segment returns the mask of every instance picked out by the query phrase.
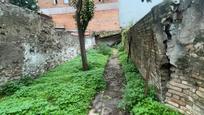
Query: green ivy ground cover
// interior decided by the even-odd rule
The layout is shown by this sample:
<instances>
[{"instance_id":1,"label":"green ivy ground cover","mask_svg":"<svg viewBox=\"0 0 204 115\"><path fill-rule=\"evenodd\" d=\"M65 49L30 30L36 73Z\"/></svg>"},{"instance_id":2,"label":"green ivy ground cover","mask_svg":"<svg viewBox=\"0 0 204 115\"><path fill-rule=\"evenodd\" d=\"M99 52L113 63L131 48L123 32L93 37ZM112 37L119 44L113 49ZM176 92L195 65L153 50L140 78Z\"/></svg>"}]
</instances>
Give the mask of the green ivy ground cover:
<instances>
[{"instance_id":1,"label":"green ivy ground cover","mask_svg":"<svg viewBox=\"0 0 204 115\"><path fill-rule=\"evenodd\" d=\"M97 91L101 90L105 87L105 83L103 78L104 68L106 64L108 57L104 55L100 54L93 50L90 50L88 56L90 67L90 71L82 71L80 58L78 57L70 61L65 64L61 65L54 69L42 75L37 79L33 81L29 86L23 86L12 95L4 97L0 101L0 115L5 115L9 114L14 115L25 115L23 114L30 115L86 115L88 112L90 104Z\"/></svg>"},{"instance_id":2,"label":"green ivy ground cover","mask_svg":"<svg viewBox=\"0 0 204 115\"><path fill-rule=\"evenodd\" d=\"M142 77L139 72L131 61L127 62L127 54L123 51L122 47L120 50L119 57L120 62L122 66L122 70L123 70L126 81L126 84L123 91L123 97L118 106L126 111L130 112L131 115L181 115L180 113L172 109L157 101L156 100L155 92L153 88L151 87L149 87L148 95L145 98L144 93L144 81L142 78Z\"/></svg>"}]
</instances>

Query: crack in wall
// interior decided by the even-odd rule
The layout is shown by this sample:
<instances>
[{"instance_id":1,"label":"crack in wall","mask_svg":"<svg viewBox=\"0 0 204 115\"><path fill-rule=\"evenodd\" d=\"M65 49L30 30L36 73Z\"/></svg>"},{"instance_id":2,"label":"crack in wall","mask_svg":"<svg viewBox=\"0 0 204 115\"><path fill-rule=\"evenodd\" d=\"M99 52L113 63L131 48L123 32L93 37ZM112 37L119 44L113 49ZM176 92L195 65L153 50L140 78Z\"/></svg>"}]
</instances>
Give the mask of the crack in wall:
<instances>
[{"instance_id":1,"label":"crack in wall","mask_svg":"<svg viewBox=\"0 0 204 115\"><path fill-rule=\"evenodd\" d=\"M171 31L172 31L171 27L182 22L182 11L180 7L180 1L178 2L173 2L170 4L170 8L171 10L167 13L166 17L164 17L161 21L161 22L163 25L163 32L165 33L167 40L166 38L163 42L165 50L164 49L165 53L164 60L165 60L163 64L162 64L160 68L161 72L161 83L162 91L161 89L162 101L166 100L165 99L165 95L168 89L167 84L170 80L171 78L171 74L174 72L171 69L175 67L171 62L171 57L169 57L168 52L168 46L169 48L168 42L171 42L173 36Z\"/></svg>"}]
</instances>

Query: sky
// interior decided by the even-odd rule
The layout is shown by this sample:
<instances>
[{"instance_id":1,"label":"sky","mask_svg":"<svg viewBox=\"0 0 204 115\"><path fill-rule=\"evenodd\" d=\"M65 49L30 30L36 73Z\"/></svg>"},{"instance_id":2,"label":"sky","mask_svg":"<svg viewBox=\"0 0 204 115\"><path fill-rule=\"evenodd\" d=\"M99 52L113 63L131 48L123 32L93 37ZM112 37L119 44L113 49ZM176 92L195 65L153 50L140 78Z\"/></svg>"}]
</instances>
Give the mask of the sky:
<instances>
[{"instance_id":1,"label":"sky","mask_svg":"<svg viewBox=\"0 0 204 115\"><path fill-rule=\"evenodd\" d=\"M119 1L120 13L120 25L121 27L125 27L131 24L131 23L135 23L136 22L146 15L151 9L154 6L162 2L162 0L151 0L153 1L149 3L143 2L140 1L142 0L119 0L120 2Z\"/></svg>"}]
</instances>

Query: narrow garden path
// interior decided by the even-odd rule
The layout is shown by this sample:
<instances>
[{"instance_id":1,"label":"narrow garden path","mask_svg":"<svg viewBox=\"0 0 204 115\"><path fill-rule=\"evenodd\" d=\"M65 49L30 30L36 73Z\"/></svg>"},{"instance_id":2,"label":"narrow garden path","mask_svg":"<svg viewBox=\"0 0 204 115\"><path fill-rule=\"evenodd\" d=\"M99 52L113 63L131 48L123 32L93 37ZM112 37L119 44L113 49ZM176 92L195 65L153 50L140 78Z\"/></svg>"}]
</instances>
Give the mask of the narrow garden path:
<instances>
[{"instance_id":1,"label":"narrow garden path","mask_svg":"<svg viewBox=\"0 0 204 115\"><path fill-rule=\"evenodd\" d=\"M125 112L124 112L117 108L117 105L119 101L122 97L122 90L124 77L122 76L122 72L121 67L120 67L118 58L117 54L117 50L113 50L113 53L109 60L108 64L107 64L104 77L105 77L105 82L106 80L107 85L106 89L98 94L96 96L92 103L92 108L89 113L89 115L125 115Z\"/></svg>"}]
</instances>

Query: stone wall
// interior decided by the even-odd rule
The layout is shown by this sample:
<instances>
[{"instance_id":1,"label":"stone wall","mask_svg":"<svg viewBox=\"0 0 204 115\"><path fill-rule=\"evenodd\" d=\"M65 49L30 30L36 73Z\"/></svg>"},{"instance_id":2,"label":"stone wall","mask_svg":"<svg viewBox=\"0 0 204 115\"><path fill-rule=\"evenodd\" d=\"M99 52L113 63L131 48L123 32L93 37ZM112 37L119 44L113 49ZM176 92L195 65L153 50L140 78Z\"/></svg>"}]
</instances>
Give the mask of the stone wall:
<instances>
[{"instance_id":1,"label":"stone wall","mask_svg":"<svg viewBox=\"0 0 204 115\"><path fill-rule=\"evenodd\" d=\"M202 115L204 111L204 51L204 1L203 0L180 0L180 3L166 2L162 3L155 7L141 20L132 27L130 28L128 36L128 43L126 46L127 50L129 51L134 62L137 66L144 77L150 83L156 86L158 96L162 102L166 103L166 104L176 108L182 112L187 114L198 115ZM170 29L168 29L167 25L170 25Z\"/></svg>"},{"instance_id":2,"label":"stone wall","mask_svg":"<svg viewBox=\"0 0 204 115\"><path fill-rule=\"evenodd\" d=\"M53 23L49 17L42 15L37 14L32 11L23 9L16 6L0 2L0 86L8 81L18 79L23 76L35 76L48 70L49 69L54 67L74 57L79 54L79 44L77 36L73 36L71 33L64 31L55 31ZM86 37L86 49L91 47L95 44L93 37Z\"/></svg>"}]
</instances>

